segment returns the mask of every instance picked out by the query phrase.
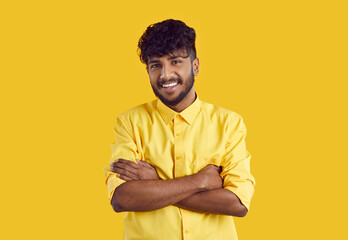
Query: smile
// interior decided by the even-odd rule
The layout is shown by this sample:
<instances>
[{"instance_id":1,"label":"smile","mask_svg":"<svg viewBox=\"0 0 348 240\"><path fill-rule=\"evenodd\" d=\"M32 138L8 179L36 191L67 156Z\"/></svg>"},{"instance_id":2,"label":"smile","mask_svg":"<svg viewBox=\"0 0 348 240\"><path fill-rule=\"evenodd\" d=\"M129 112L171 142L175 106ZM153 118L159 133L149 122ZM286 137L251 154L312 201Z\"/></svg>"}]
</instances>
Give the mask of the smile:
<instances>
[{"instance_id":1,"label":"smile","mask_svg":"<svg viewBox=\"0 0 348 240\"><path fill-rule=\"evenodd\" d=\"M172 82L174 83L170 83L162 85L160 85L164 88L173 87L177 85L179 83L177 82Z\"/></svg>"}]
</instances>

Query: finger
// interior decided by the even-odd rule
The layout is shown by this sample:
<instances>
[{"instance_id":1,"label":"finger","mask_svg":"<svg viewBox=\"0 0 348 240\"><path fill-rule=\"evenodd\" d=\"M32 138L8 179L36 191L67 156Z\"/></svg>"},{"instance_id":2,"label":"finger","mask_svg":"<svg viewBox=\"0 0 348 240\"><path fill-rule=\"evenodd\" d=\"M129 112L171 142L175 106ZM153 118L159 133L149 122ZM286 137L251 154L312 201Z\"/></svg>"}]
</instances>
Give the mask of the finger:
<instances>
[{"instance_id":1,"label":"finger","mask_svg":"<svg viewBox=\"0 0 348 240\"><path fill-rule=\"evenodd\" d=\"M137 163L141 165L146 167L150 165L150 163L149 165L146 161L142 160L136 160Z\"/></svg>"},{"instance_id":2,"label":"finger","mask_svg":"<svg viewBox=\"0 0 348 240\"><path fill-rule=\"evenodd\" d=\"M120 164L119 163L128 165L134 167L132 168L137 168L139 167L138 164L133 162L133 161L122 159L118 159L115 163L114 161L114 165Z\"/></svg>"},{"instance_id":3,"label":"finger","mask_svg":"<svg viewBox=\"0 0 348 240\"><path fill-rule=\"evenodd\" d=\"M113 162L109 165L112 167L117 163L115 162Z\"/></svg>"},{"instance_id":4,"label":"finger","mask_svg":"<svg viewBox=\"0 0 348 240\"><path fill-rule=\"evenodd\" d=\"M118 173L120 171L125 171L125 169L116 167L111 167L110 170L115 173Z\"/></svg>"},{"instance_id":5,"label":"finger","mask_svg":"<svg viewBox=\"0 0 348 240\"><path fill-rule=\"evenodd\" d=\"M128 161L124 159L119 159L121 158L117 159L112 162L111 162L110 166L114 166L115 164L121 160L123 160Z\"/></svg>"},{"instance_id":6,"label":"finger","mask_svg":"<svg viewBox=\"0 0 348 240\"><path fill-rule=\"evenodd\" d=\"M127 176L132 178L135 179L141 179L142 172L145 170L145 166L139 164L133 163L138 166L136 167L138 168L133 168L134 165L126 164L125 164L121 162L116 162L112 168L113 172L121 173L123 174L127 174ZM152 166L150 165L149 165L150 167Z\"/></svg>"},{"instance_id":7,"label":"finger","mask_svg":"<svg viewBox=\"0 0 348 240\"><path fill-rule=\"evenodd\" d=\"M126 181L128 181L135 180L131 178L124 175L119 174L118 176L121 180L122 179Z\"/></svg>"},{"instance_id":8,"label":"finger","mask_svg":"<svg viewBox=\"0 0 348 240\"><path fill-rule=\"evenodd\" d=\"M139 179L137 175L127 170L119 168L115 168L112 170L114 170L113 172L120 174L133 180L137 180Z\"/></svg>"},{"instance_id":9,"label":"finger","mask_svg":"<svg viewBox=\"0 0 348 240\"><path fill-rule=\"evenodd\" d=\"M126 170L131 172L135 174L137 174L139 171L139 166L138 168L134 168L134 167L128 164L118 163L117 162L114 166L114 168L118 168Z\"/></svg>"},{"instance_id":10,"label":"finger","mask_svg":"<svg viewBox=\"0 0 348 240\"><path fill-rule=\"evenodd\" d=\"M151 169L154 169L154 167L149 163L144 160L136 160L140 165Z\"/></svg>"}]
</instances>

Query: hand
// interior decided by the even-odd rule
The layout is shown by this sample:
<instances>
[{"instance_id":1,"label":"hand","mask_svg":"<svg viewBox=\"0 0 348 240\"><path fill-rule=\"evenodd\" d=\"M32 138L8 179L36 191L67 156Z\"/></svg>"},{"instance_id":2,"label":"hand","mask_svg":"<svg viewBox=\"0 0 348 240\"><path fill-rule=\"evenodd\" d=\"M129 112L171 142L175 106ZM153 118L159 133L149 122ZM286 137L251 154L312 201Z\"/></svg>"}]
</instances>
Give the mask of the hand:
<instances>
[{"instance_id":1,"label":"hand","mask_svg":"<svg viewBox=\"0 0 348 240\"><path fill-rule=\"evenodd\" d=\"M222 168L211 164L209 164L201 170L196 174L198 177L201 184L202 189L205 190L211 190L221 188L223 187L223 180L220 175Z\"/></svg>"},{"instance_id":2,"label":"hand","mask_svg":"<svg viewBox=\"0 0 348 240\"><path fill-rule=\"evenodd\" d=\"M136 160L137 164L131 161L123 159L118 159L117 161L110 164L111 167L111 171L119 174L118 176L122 179L128 181L134 180L155 179L160 179L155 168L147 162L139 160Z\"/></svg>"}]
</instances>

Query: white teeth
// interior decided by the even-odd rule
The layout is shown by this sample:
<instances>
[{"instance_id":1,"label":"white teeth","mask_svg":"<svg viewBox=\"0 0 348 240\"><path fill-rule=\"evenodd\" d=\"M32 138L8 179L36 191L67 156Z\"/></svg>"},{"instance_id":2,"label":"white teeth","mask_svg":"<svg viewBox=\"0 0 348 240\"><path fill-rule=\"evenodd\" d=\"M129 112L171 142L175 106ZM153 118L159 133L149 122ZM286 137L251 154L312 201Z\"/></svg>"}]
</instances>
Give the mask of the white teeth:
<instances>
[{"instance_id":1,"label":"white teeth","mask_svg":"<svg viewBox=\"0 0 348 240\"><path fill-rule=\"evenodd\" d=\"M170 87L176 86L178 83L176 82L172 83L171 83L163 85L161 86L165 88Z\"/></svg>"}]
</instances>

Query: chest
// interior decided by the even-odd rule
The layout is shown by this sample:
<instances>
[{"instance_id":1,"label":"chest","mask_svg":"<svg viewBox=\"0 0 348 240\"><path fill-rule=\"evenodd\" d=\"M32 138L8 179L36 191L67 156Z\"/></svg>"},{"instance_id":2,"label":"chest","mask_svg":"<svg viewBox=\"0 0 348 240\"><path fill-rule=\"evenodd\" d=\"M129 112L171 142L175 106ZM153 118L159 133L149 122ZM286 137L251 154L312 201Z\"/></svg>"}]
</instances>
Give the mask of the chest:
<instances>
[{"instance_id":1,"label":"chest","mask_svg":"<svg viewBox=\"0 0 348 240\"><path fill-rule=\"evenodd\" d=\"M220 124L208 121L196 121L191 125L181 119L174 119L170 124L151 124L146 127L147 131L142 131L143 127L138 129L135 133L137 146L141 157L155 167L159 175L163 179L171 179L196 173L209 164L214 164L219 166L225 151L225 140L223 128Z\"/></svg>"}]
</instances>

